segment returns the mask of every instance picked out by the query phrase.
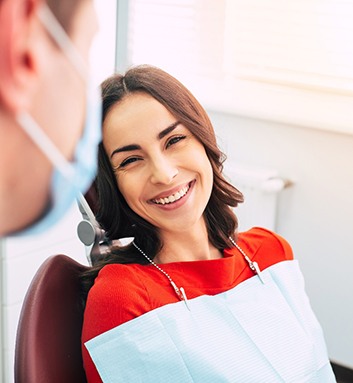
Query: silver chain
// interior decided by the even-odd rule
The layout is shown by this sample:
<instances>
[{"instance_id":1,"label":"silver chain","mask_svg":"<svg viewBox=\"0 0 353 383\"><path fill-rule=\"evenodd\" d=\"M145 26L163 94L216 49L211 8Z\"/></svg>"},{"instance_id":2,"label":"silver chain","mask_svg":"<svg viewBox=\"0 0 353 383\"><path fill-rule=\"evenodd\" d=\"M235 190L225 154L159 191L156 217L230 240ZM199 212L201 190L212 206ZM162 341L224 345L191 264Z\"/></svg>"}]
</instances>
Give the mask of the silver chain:
<instances>
[{"instance_id":1,"label":"silver chain","mask_svg":"<svg viewBox=\"0 0 353 383\"><path fill-rule=\"evenodd\" d=\"M238 250L243 256L246 261L247 261L250 268L259 278L260 280L263 284L265 283L262 277L261 271L259 267L257 262L254 261L254 262L249 258L239 245L234 241L232 237L229 237L229 239L232 243Z\"/></svg>"},{"instance_id":2,"label":"silver chain","mask_svg":"<svg viewBox=\"0 0 353 383\"><path fill-rule=\"evenodd\" d=\"M149 257L148 257L142 249L136 245L137 244L133 241L132 243L135 248L156 268L167 277L169 281L175 292L180 300L184 301L188 309L190 310L188 303L188 300L185 291L183 287L178 288L176 284L167 272L166 272L160 267Z\"/></svg>"},{"instance_id":3,"label":"silver chain","mask_svg":"<svg viewBox=\"0 0 353 383\"><path fill-rule=\"evenodd\" d=\"M251 269L253 270L252 266L252 262L248 256L246 254L240 247L233 239L232 237L229 237L229 239L232 243L239 251L243 256L248 263Z\"/></svg>"},{"instance_id":4,"label":"silver chain","mask_svg":"<svg viewBox=\"0 0 353 383\"><path fill-rule=\"evenodd\" d=\"M149 258L141 248L137 246L135 242L133 241L132 243L137 250L155 267L162 273L166 276L171 284L176 286L174 282L168 273L166 272L162 269L150 258Z\"/></svg>"},{"instance_id":5,"label":"silver chain","mask_svg":"<svg viewBox=\"0 0 353 383\"><path fill-rule=\"evenodd\" d=\"M133 246L156 268L163 274L167 277L176 294L180 300L184 301L188 309L190 310L188 303L188 299L187 299L185 291L183 287L178 288L176 284L167 272L165 271L159 266L133 241L132 242ZM258 276L260 280L263 284L265 283L262 277L260 269L257 263L252 261L251 260L237 243L230 236L229 239L242 255L247 262L251 270Z\"/></svg>"}]
</instances>

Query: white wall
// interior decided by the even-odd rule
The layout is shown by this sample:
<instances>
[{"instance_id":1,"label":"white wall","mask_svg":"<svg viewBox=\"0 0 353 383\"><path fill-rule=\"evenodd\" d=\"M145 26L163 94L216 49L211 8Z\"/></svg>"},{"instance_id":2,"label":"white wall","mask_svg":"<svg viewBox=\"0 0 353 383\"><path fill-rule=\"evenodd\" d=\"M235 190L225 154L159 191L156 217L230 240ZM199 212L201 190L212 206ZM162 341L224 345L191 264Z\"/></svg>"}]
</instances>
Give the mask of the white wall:
<instances>
[{"instance_id":1,"label":"white wall","mask_svg":"<svg viewBox=\"0 0 353 383\"><path fill-rule=\"evenodd\" d=\"M353 226L353 136L321 131L223 114L210 113L220 145L227 154L230 161L239 162L261 167L278 169L281 175L289 178L295 182L294 186L284 191L280 196L277 231L291 243L296 257L299 261L306 280L306 288L314 310L324 330L330 358L343 365L353 368Z\"/></svg>"}]
</instances>

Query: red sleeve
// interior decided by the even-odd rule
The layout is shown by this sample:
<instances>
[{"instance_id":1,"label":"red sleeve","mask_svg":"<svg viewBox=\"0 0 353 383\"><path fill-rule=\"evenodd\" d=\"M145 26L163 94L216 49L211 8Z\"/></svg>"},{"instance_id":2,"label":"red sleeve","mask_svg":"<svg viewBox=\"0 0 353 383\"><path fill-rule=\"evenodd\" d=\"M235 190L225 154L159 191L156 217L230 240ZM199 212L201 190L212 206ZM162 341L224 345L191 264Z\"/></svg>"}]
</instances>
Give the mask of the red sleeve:
<instances>
[{"instance_id":1,"label":"red sleeve","mask_svg":"<svg viewBox=\"0 0 353 383\"><path fill-rule=\"evenodd\" d=\"M263 270L277 263L284 261L293 260L293 253L290 245L283 237L269 230L263 228L255 227L248 231L239 234L238 244L252 260L258 263L260 270ZM246 266L238 277L236 282L237 284L253 276L253 272ZM231 251L238 251L233 248ZM246 264L244 260L244 265Z\"/></svg>"},{"instance_id":2,"label":"red sleeve","mask_svg":"<svg viewBox=\"0 0 353 383\"><path fill-rule=\"evenodd\" d=\"M254 255L254 259L262 266L261 269L264 269L279 262L289 260L293 260L293 252L291 247L285 239L279 235L269 230L262 228L257 227L253 229L253 234L257 239L260 243L258 249Z\"/></svg>"},{"instance_id":3,"label":"red sleeve","mask_svg":"<svg viewBox=\"0 0 353 383\"><path fill-rule=\"evenodd\" d=\"M82 350L85 369L88 382L91 383L102 382L93 362L84 344L87 341L140 315L150 310L150 300L143 283L138 279L133 271L134 267L114 264L106 266L101 270L93 286L89 292L84 315L84 319L82 335Z\"/></svg>"},{"instance_id":4,"label":"red sleeve","mask_svg":"<svg viewBox=\"0 0 353 383\"><path fill-rule=\"evenodd\" d=\"M134 265L125 265L113 264L104 267L100 272L88 296L84 317L82 339L83 357L88 383L102 382L84 344L87 341L103 333L164 304L176 300L175 295L165 277L157 270L146 267L146 271L140 268L138 273ZM268 230L259 228L254 228L246 232L239 234L239 245L252 260L257 261L261 270L282 261L293 259L291 247L282 237ZM234 281L234 286L239 283L253 276L253 272L242 257L238 257L241 261L237 270L238 274ZM150 297L145 286L151 291L158 292L157 296ZM224 251L231 254L239 251L233 248ZM200 288L195 297L205 292ZM224 291L224 286L218 291L213 291L213 294ZM169 288L163 289L159 288L164 285ZM205 262L199 262L201 267ZM190 274L186 280L190 281Z\"/></svg>"}]
</instances>

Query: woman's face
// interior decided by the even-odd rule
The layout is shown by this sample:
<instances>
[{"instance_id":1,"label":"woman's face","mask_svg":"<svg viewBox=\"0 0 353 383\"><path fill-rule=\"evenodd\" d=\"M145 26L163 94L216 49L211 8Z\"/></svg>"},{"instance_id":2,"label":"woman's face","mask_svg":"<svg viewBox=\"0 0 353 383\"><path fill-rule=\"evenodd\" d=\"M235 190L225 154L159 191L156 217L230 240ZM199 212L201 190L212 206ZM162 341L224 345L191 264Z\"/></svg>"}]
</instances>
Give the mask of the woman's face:
<instances>
[{"instance_id":1,"label":"woman's face","mask_svg":"<svg viewBox=\"0 0 353 383\"><path fill-rule=\"evenodd\" d=\"M162 231L174 232L189 231L204 224L203 213L210 197L213 184L213 174L211 166L203 146L165 107L152 97L143 93L134 93L112 108L105 119L103 127L103 141L104 147L113 167L119 189L131 209L140 216Z\"/></svg>"}]
</instances>

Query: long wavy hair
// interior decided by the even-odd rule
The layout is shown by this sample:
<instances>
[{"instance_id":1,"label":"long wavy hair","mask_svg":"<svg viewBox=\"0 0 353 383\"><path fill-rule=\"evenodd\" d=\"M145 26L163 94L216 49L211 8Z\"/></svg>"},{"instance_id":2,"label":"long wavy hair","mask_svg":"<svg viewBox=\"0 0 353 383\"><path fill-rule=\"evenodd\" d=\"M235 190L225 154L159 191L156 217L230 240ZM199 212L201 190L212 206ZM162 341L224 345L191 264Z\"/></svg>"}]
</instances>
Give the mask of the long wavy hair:
<instances>
[{"instance_id":1,"label":"long wavy hair","mask_svg":"<svg viewBox=\"0 0 353 383\"><path fill-rule=\"evenodd\" d=\"M225 179L222 173L225 156L218 148L214 131L210 120L204 109L188 89L172 76L160 69L154 67L143 65L128 70L125 75L115 74L103 82L102 87L103 111L103 124L111 109L126 97L136 92L142 92L151 96L159 102L202 143L213 170L213 186L210 198L206 207L204 214L209 240L220 251L228 247L232 247L229 237L236 238L238 224L237 219L231 207L236 207L238 203L243 202L243 195ZM98 198L96 218L110 241L126 237L133 237L136 244L153 259L161 249L163 245L158 229L135 213L128 205L120 192L110 161L102 143L99 145L98 160L98 172L95 183ZM104 265L114 263L133 263L146 264L146 260L134 246L132 244L125 246L112 245L106 253L98 258L92 260L93 267L84 275L83 279L87 290L91 287L99 271Z\"/></svg>"}]
</instances>

